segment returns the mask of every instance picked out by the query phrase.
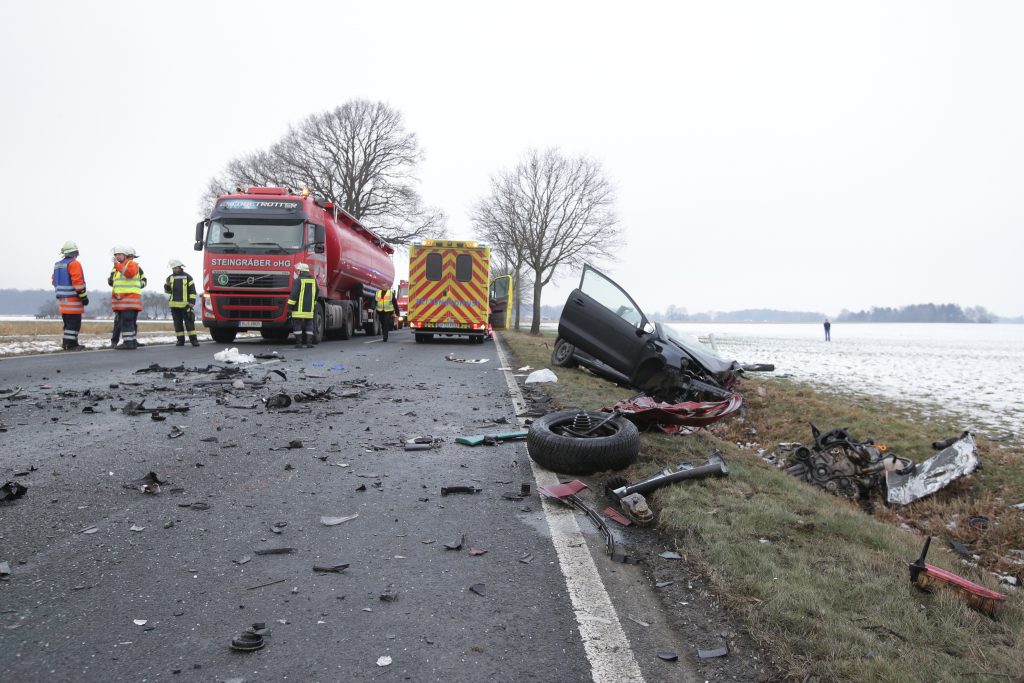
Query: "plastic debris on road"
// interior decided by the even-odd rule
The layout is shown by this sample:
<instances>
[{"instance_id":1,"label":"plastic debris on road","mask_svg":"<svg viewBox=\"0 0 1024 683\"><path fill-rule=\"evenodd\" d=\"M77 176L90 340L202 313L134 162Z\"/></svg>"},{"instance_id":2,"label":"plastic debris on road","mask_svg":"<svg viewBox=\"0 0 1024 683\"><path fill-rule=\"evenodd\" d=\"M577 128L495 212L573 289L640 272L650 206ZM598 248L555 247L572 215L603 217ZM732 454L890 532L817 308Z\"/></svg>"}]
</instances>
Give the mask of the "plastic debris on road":
<instances>
[{"instance_id":1,"label":"plastic debris on road","mask_svg":"<svg viewBox=\"0 0 1024 683\"><path fill-rule=\"evenodd\" d=\"M238 364L255 362L255 356L250 354L240 354L237 348L232 347L219 352L214 355L214 359L221 362L234 363Z\"/></svg>"},{"instance_id":2,"label":"plastic debris on road","mask_svg":"<svg viewBox=\"0 0 1024 683\"><path fill-rule=\"evenodd\" d=\"M545 368L545 369L536 370L528 375L525 381L526 384L539 383L557 383L558 381L557 376L549 369Z\"/></svg>"}]
</instances>

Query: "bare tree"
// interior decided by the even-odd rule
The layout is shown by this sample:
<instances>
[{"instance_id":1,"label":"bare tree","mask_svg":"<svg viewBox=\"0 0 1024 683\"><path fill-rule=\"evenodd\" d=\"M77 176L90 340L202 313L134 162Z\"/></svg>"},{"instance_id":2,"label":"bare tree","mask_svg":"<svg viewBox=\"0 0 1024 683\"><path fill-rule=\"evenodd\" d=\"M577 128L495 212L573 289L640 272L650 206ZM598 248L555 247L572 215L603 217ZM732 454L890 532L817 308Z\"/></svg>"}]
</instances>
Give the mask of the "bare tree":
<instances>
[{"instance_id":1,"label":"bare tree","mask_svg":"<svg viewBox=\"0 0 1024 683\"><path fill-rule=\"evenodd\" d=\"M500 253L512 255L512 264L518 262L531 271L533 283L533 317L530 333L539 335L541 291L562 267L576 266L589 259L614 258L612 247L621 245L621 234L614 208L614 190L598 161L583 157L566 157L556 148L541 152L532 149L516 167L491 177L489 195L477 203L470 214L478 234L498 246Z\"/></svg>"},{"instance_id":2,"label":"bare tree","mask_svg":"<svg viewBox=\"0 0 1024 683\"><path fill-rule=\"evenodd\" d=\"M267 150L260 150L232 160L221 175L210 180L203 205L208 209L217 195L236 190L236 186L276 185L294 188L308 188L313 194L330 200L367 225L390 243L405 244L419 238L440 236L444 233L445 217L440 208L425 206L417 188L416 168L424 156L415 134L405 130L401 113L383 103L364 100L352 100L330 111L311 115L289 131Z\"/></svg>"}]
</instances>

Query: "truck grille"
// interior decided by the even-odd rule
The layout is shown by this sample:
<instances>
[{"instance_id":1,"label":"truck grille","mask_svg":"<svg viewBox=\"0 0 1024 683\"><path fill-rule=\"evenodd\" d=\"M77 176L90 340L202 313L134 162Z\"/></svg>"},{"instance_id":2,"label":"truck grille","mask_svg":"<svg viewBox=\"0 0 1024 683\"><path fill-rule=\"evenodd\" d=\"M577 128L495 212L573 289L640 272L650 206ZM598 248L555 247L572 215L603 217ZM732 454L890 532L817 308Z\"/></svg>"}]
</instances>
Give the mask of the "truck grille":
<instances>
[{"instance_id":1,"label":"truck grille","mask_svg":"<svg viewBox=\"0 0 1024 683\"><path fill-rule=\"evenodd\" d=\"M270 289L284 289L289 287L290 274L286 271L213 271L212 275L211 284L219 288Z\"/></svg>"},{"instance_id":2,"label":"truck grille","mask_svg":"<svg viewBox=\"0 0 1024 683\"><path fill-rule=\"evenodd\" d=\"M248 297L214 296L213 301L217 309L218 317L228 320L272 320L283 316L286 301L285 297Z\"/></svg>"}]
</instances>

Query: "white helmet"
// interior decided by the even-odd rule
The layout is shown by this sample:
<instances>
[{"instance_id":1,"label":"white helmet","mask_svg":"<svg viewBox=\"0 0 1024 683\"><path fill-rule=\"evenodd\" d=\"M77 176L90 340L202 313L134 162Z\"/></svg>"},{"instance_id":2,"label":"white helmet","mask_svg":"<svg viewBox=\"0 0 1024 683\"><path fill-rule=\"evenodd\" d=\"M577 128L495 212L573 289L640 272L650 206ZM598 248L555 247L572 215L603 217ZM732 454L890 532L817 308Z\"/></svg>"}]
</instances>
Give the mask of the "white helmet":
<instances>
[{"instance_id":1,"label":"white helmet","mask_svg":"<svg viewBox=\"0 0 1024 683\"><path fill-rule=\"evenodd\" d=\"M177 259L172 259L168 262L168 266L172 268L179 267L183 267L183 262Z\"/></svg>"},{"instance_id":2,"label":"white helmet","mask_svg":"<svg viewBox=\"0 0 1024 683\"><path fill-rule=\"evenodd\" d=\"M308 265L303 262L299 262L295 267L296 271L303 272L307 272L310 270Z\"/></svg>"},{"instance_id":3,"label":"white helmet","mask_svg":"<svg viewBox=\"0 0 1024 683\"><path fill-rule=\"evenodd\" d=\"M123 254L128 255L130 248L128 247L117 245L112 248L111 253L113 255L119 254Z\"/></svg>"},{"instance_id":4,"label":"white helmet","mask_svg":"<svg viewBox=\"0 0 1024 683\"><path fill-rule=\"evenodd\" d=\"M125 253L126 256L134 258L138 258L138 255L134 248L127 245L123 247L124 251L121 253Z\"/></svg>"},{"instance_id":5,"label":"white helmet","mask_svg":"<svg viewBox=\"0 0 1024 683\"><path fill-rule=\"evenodd\" d=\"M79 249L74 241L66 241L62 246L60 252L63 256L67 256L72 253L78 252Z\"/></svg>"}]
</instances>

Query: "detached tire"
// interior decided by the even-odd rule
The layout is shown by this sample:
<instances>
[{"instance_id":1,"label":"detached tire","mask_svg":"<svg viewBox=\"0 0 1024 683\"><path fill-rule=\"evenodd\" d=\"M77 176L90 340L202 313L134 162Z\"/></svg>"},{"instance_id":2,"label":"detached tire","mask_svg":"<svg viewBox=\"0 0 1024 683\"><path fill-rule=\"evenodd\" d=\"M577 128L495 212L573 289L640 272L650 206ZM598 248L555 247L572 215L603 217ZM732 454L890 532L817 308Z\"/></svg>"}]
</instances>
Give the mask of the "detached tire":
<instances>
[{"instance_id":1,"label":"detached tire","mask_svg":"<svg viewBox=\"0 0 1024 683\"><path fill-rule=\"evenodd\" d=\"M598 436L580 437L566 432L567 428L571 429L579 415L585 415L594 425L608 418L609 413L573 411L560 411L543 416L533 422L527 436L527 446L530 457L541 466L554 472L578 475L586 475L601 471L622 469L635 462L639 452L639 434L636 426L621 416L614 416L594 432Z\"/></svg>"}]
</instances>

